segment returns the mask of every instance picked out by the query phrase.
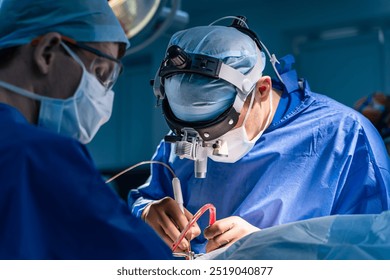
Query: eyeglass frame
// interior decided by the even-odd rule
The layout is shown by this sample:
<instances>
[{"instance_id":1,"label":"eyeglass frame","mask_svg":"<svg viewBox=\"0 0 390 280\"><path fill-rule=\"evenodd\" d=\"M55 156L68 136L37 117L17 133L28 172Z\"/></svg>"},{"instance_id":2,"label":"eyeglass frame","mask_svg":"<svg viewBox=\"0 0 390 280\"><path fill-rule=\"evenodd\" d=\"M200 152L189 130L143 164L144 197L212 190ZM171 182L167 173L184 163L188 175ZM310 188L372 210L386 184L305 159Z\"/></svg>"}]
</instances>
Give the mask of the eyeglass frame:
<instances>
[{"instance_id":1,"label":"eyeglass frame","mask_svg":"<svg viewBox=\"0 0 390 280\"><path fill-rule=\"evenodd\" d=\"M101 57L105 58L114 62L118 65L119 69L118 74L112 80L112 82L107 84L107 82L102 81L97 77L96 77L103 86L108 90L112 89L112 88L116 82L119 76L123 71L123 66L122 62L118 59L106 54L103 52L97 49L83 43L77 41L69 37L61 35L61 38L64 42L89 52L99 57ZM31 45L36 45L41 38L42 37L39 37L31 41Z\"/></svg>"},{"instance_id":2,"label":"eyeglass frame","mask_svg":"<svg viewBox=\"0 0 390 280\"><path fill-rule=\"evenodd\" d=\"M62 40L66 43L68 43L74 46L87 51L99 57L101 57L105 58L114 62L118 65L119 69L120 70L116 72L118 73L111 81L111 83L105 84L108 82L101 81L97 76L97 78L102 85L106 87L108 90L112 88L116 82L120 74L122 73L123 69L123 65L121 61L120 60L113 57L104 53L97 49L80 42L78 42L70 38L65 36L61 36Z\"/></svg>"}]
</instances>

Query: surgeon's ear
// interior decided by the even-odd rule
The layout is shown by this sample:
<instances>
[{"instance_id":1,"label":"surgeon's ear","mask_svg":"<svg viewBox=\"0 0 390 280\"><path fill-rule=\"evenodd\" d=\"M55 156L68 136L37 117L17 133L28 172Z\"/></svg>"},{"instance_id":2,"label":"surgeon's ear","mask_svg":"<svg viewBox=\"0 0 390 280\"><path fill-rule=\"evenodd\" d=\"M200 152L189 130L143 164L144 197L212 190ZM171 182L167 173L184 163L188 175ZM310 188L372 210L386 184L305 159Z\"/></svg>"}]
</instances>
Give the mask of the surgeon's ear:
<instances>
[{"instance_id":1,"label":"surgeon's ear","mask_svg":"<svg viewBox=\"0 0 390 280\"><path fill-rule=\"evenodd\" d=\"M260 94L260 96L261 100L262 100L266 99L268 95L269 95L272 88L272 81L270 77L271 76L262 76L256 85L257 89Z\"/></svg>"},{"instance_id":2,"label":"surgeon's ear","mask_svg":"<svg viewBox=\"0 0 390 280\"><path fill-rule=\"evenodd\" d=\"M54 32L50 32L32 41L32 45L34 46L33 53L33 59L34 63L38 69L42 74L47 74L53 64L55 57L58 53L58 50L60 46L61 38L61 34Z\"/></svg>"}]
</instances>

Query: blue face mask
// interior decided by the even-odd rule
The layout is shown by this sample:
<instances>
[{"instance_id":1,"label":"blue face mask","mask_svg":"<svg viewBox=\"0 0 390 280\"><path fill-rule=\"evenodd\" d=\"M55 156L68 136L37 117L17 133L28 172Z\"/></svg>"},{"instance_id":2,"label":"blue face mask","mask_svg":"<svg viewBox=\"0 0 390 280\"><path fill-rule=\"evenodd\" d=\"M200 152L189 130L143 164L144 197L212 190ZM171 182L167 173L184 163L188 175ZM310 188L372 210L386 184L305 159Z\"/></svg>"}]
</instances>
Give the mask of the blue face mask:
<instances>
[{"instance_id":1,"label":"blue face mask","mask_svg":"<svg viewBox=\"0 0 390 280\"><path fill-rule=\"evenodd\" d=\"M62 135L74 138L85 144L91 141L101 126L109 120L112 110L114 94L113 90L107 90L98 80L98 79L86 70L84 65L77 55L67 46L63 43L61 43L65 49L82 68L82 77L78 87L73 96L66 99L59 99L42 96L25 90L10 84L0 81L0 86L19 94L40 101L40 108L38 120L38 126L47 128Z\"/></svg>"}]
</instances>

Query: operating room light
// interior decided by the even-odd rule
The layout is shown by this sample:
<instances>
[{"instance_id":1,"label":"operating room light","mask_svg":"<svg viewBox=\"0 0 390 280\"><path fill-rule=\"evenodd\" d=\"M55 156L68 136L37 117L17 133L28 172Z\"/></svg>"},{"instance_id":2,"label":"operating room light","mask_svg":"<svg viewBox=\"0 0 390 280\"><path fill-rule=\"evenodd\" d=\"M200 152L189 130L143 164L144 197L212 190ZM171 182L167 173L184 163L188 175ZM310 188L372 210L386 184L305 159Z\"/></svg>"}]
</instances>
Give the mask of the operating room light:
<instances>
[{"instance_id":1,"label":"operating room light","mask_svg":"<svg viewBox=\"0 0 390 280\"><path fill-rule=\"evenodd\" d=\"M108 2L121 24L125 32L131 43L131 47L127 50L126 55L135 53L145 48L166 32L172 27L176 29L183 29L188 22L188 14L180 10L181 0L109 0Z\"/></svg>"},{"instance_id":2,"label":"operating room light","mask_svg":"<svg viewBox=\"0 0 390 280\"><path fill-rule=\"evenodd\" d=\"M120 22L125 31L127 36L129 39L133 37L141 31L150 22L157 10L161 2L160 0L144 0L140 1L128 0L110 0L109 3Z\"/></svg>"}]
</instances>

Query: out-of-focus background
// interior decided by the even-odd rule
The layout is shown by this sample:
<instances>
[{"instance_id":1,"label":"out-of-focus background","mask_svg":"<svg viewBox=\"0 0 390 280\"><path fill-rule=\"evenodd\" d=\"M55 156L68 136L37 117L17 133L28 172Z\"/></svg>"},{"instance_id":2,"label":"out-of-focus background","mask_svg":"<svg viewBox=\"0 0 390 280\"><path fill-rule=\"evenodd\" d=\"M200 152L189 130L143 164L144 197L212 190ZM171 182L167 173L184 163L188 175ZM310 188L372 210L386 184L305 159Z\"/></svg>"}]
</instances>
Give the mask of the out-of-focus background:
<instances>
[{"instance_id":1,"label":"out-of-focus background","mask_svg":"<svg viewBox=\"0 0 390 280\"><path fill-rule=\"evenodd\" d=\"M348 106L352 106L361 97L376 91L390 92L390 0L322 0L318 1L308 0L275 0L271 1L259 0L165 0L141 0L133 2L145 3L150 2L156 12L150 16L146 26L129 40L133 44L123 61L125 70L114 89L116 93L113 114L109 122L103 126L93 141L88 147L99 169L108 177L138 162L150 159L163 136L169 131L154 97L150 82L164 57L166 46L171 35L177 31L199 25L206 25L223 16L240 15L246 16L250 28L256 32L269 51L279 57L292 53L296 59L295 67L299 76L307 79L313 91L327 95ZM136 187L146 179L150 168L146 164L117 179L120 195L126 196L128 188ZM142 11L142 4L138 4L137 12L147 14L152 8ZM272 67L266 67L265 74L273 76ZM231 19L218 23L222 25L230 25Z\"/></svg>"}]
</instances>

